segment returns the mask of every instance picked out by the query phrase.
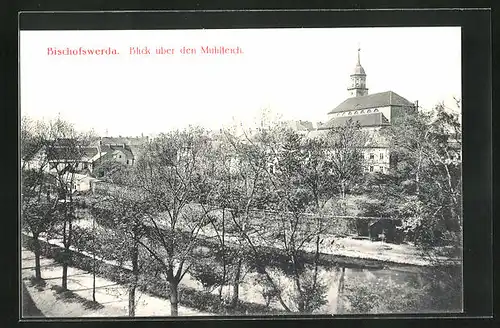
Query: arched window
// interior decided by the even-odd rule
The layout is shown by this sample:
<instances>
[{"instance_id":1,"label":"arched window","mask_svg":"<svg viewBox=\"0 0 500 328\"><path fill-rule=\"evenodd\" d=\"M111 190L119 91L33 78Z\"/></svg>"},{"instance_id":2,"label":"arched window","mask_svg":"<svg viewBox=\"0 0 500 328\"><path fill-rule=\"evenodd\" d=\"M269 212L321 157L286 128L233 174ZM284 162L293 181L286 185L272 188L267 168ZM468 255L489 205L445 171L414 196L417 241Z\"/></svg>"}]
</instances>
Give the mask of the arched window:
<instances>
[{"instance_id":1,"label":"arched window","mask_svg":"<svg viewBox=\"0 0 500 328\"><path fill-rule=\"evenodd\" d=\"M369 109L368 108L367 113L371 113L371 110Z\"/></svg>"},{"instance_id":2,"label":"arched window","mask_svg":"<svg viewBox=\"0 0 500 328\"><path fill-rule=\"evenodd\" d=\"M364 114L365 112L365 110L363 110L362 109L361 114Z\"/></svg>"},{"instance_id":3,"label":"arched window","mask_svg":"<svg viewBox=\"0 0 500 328\"><path fill-rule=\"evenodd\" d=\"M349 110L348 115L352 115L352 112L350 111Z\"/></svg>"},{"instance_id":4,"label":"arched window","mask_svg":"<svg viewBox=\"0 0 500 328\"><path fill-rule=\"evenodd\" d=\"M358 114L358 111L355 111L354 114Z\"/></svg>"},{"instance_id":5,"label":"arched window","mask_svg":"<svg viewBox=\"0 0 500 328\"><path fill-rule=\"evenodd\" d=\"M374 109L374 112L379 112L378 109Z\"/></svg>"}]
</instances>

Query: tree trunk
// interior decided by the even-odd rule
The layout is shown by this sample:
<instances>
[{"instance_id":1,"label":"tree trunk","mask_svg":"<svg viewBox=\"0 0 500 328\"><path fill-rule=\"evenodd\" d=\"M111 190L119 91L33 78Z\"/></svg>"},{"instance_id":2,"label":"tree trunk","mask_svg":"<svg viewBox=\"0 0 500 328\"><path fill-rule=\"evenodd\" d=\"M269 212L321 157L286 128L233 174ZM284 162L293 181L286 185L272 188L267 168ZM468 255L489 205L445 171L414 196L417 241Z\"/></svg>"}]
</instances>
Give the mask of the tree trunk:
<instances>
[{"instance_id":1,"label":"tree trunk","mask_svg":"<svg viewBox=\"0 0 500 328\"><path fill-rule=\"evenodd\" d=\"M345 181L342 180L341 185L341 197L343 201L345 198Z\"/></svg>"},{"instance_id":2,"label":"tree trunk","mask_svg":"<svg viewBox=\"0 0 500 328\"><path fill-rule=\"evenodd\" d=\"M178 316L178 282L174 280L173 281L169 282L170 290L170 296L171 312L171 316Z\"/></svg>"},{"instance_id":3,"label":"tree trunk","mask_svg":"<svg viewBox=\"0 0 500 328\"><path fill-rule=\"evenodd\" d=\"M95 217L93 217L92 224L93 244L93 284L92 297L94 302L96 302L95 294L96 286L95 281L96 283L96 260L95 237Z\"/></svg>"},{"instance_id":4,"label":"tree trunk","mask_svg":"<svg viewBox=\"0 0 500 328\"><path fill-rule=\"evenodd\" d=\"M235 273L233 283L233 292L231 304L231 307L234 308L237 306L239 299L239 287L241 272L242 260L243 259L239 258L235 269Z\"/></svg>"},{"instance_id":5,"label":"tree trunk","mask_svg":"<svg viewBox=\"0 0 500 328\"><path fill-rule=\"evenodd\" d=\"M93 302L96 302L96 295L95 297L96 291L96 263L95 252L93 255L93 283L92 296Z\"/></svg>"},{"instance_id":6,"label":"tree trunk","mask_svg":"<svg viewBox=\"0 0 500 328\"><path fill-rule=\"evenodd\" d=\"M63 242L64 246L62 262L62 288L63 290L67 290L67 277L68 273L69 253L69 244L68 239L66 236L66 221L64 224L64 240Z\"/></svg>"},{"instance_id":7,"label":"tree trunk","mask_svg":"<svg viewBox=\"0 0 500 328\"><path fill-rule=\"evenodd\" d=\"M344 287L345 267L342 267L341 271L341 275L339 281L338 291L337 298L337 314L339 314L343 313L343 303L342 299L344 288Z\"/></svg>"},{"instance_id":8,"label":"tree trunk","mask_svg":"<svg viewBox=\"0 0 500 328\"><path fill-rule=\"evenodd\" d=\"M300 313L304 313L305 311L304 293L303 293L300 281L299 271L298 273L297 266L296 257L293 255L291 256L294 274L294 280L297 291L297 297L298 299L297 306Z\"/></svg>"},{"instance_id":9,"label":"tree trunk","mask_svg":"<svg viewBox=\"0 0 500 328\"><path fill-rule=\"evenodd\" d=\"M134 285L135 284L130 284L129 288L128 297L129 304L128 307L128 316L130 317L134 317L135 315L135 293L136 289Z\"/></svg>"},{"instance_id":10,"label":"tree trunk","mask_svg":"<svg viewBox=\"0 0 500 328\"><path fill-rule=\"evenodd\" d=\"M65 249L64 254L63 266L62 279L62 288L63 290L67 290L67 273L68 271L67 256L68 258L67 253Z\"/></svg>"},{"instance_id":11,"label":"tree trunk","mask_svg":"<svg viewBox=\"0 0 500 328\"><path fill-rule=\"evenodd\" d=\"M67 290L67 286L68 268L70 261L71 256L70 249L71 232L72 226L70 221L69 225L68 234L68 240L66 244L64 245L63 258L63 263L62 286L63 290Z\"/></svg>"},{"instance_id":12,"label":"tree trunk","mask_svg":"<svg viewBox=\"0 0 500 328\"><path fill-rule=\"evenodd\" d=\"M41 273L40 258L41 248L39 240L39 234L37 234L39 233L33 234L33 240L35 259L35 279L37 280L42 280Z\"/></svg>"},{"instance_id":13,"label":"tree trunk","mask_svg":"<svg viewBox=\"0 0 500 328\"><path fill-rule=\"evenodd\" d=\"M225 284L226 280L226 267L225 248L225 208L223 208L222 213L222 239L221 246L222 254L223 274L220 288L219 293L219 299L221 302L223 298L222 296L223 288Z\"/></svg>"},{"instance_id":14,"label":"tree trunk","mask_svg":"<svg viewBox=\"0 0 500 328\"><path fill-rule=\"evenodd\" d=\"M67 205L65 202L65 211L64 216L65 214L63 225L63 243L64 247L62 261L63 270L62 271L62 280L61 282L63 290L67 290L67 254L66 250L67 240L67 236L66 232L67 228L67 219L66 221L67 215Z\"/></svg>"},{"instance_id":15,"label":"tree trunk","mask_svg":"<svg viewBox=\"0 0 500 328\"><path fill-rule=\"evenodd\" d=\"M138 246L135 242L131 254L131 258L133 274L133 279L129 287L129 316L134 318L135 314L135 306L136 308L135 299L135 294L137 286L139 273L138 260Z\"/></svg>"}]
</instances>

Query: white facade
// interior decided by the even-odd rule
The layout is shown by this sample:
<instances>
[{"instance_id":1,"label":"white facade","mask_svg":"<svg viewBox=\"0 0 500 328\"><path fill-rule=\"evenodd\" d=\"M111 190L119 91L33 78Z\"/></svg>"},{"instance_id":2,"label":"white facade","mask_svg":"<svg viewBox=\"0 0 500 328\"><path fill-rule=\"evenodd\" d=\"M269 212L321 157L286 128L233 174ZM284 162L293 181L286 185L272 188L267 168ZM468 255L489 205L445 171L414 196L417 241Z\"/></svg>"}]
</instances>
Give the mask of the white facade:
<instances>
[{"instance_id":1,"label":"white facade","mask_svg":"<svg viewBox=\"0 0 500 328\"><path fill-rule=\"evenodd\" d=\"M390 152L389 148L385 147L374 147L370 148L365 148L363 152L364 156L364 172L374 173L378 172L383 173L387 173L390 167Z\"/></svg>"}]
</instances>

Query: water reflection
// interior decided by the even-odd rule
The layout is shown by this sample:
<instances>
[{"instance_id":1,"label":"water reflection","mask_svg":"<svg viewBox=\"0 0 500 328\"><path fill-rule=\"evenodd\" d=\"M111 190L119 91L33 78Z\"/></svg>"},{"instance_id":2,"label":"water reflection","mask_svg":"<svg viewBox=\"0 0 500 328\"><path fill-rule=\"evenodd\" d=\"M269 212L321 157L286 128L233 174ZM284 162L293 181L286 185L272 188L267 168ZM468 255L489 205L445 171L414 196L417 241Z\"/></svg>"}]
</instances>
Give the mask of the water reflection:
<instances>
[{"instance_id":1,"label":"water reflection","mask_svg":"<svg viewBox=\"0 0 500 328\"><path fill-rule=\"evenodd\" d=\"M369 268L342 266L323 267L319 268L318 272L319 280L323 282L326 286L326 291L325 295L327 303L319 309L314 312L320 314L342 314L348 312L349 306L344 297L338 297L347 292L344 286L355 284L362 286L379 286L380 290L397 286L407 287L411 286L412 290L421 288L429 282L426 280L429 275L429 268L420 268L412 266L404 267L405 266L377 268ZM267 304L263 295L263 287L259 282L259 273L250 270L245 276L240 287L240 299L243 301L263 304ZM291 309L295 309L292 301L295 290L295 286L293 278L284 274L280 269L274 268L267 268L268 272L273 279L282 289L283 299ZM277 299L273 299L269 304L270 307L280 310L284 308ZM222 293L227 296L231 296L232 286L225 286Z\"/></svg>"}]
</instances>

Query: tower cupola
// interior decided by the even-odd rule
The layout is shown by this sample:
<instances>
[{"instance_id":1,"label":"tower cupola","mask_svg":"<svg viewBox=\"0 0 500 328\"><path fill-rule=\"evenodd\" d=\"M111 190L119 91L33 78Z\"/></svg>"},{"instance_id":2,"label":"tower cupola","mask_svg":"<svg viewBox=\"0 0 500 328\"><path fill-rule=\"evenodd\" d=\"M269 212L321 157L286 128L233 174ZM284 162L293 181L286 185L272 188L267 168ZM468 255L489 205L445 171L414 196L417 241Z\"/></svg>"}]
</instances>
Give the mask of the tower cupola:
<instances>
[{"instance_id":1,"label":"tower cupola","mask_svg":"<svg viewBox=\"0 0 500 328\"><path fill-rule=\"evenodd\" d=\"M361 65L360 60L360 49L358 46L358 52L357 63L353 73L350 76L350 84L347 90L348 90L350 97L364 96L368 94L368 89L366 86L366 74L364 69Z\"/></svg>"}]
</instances>

